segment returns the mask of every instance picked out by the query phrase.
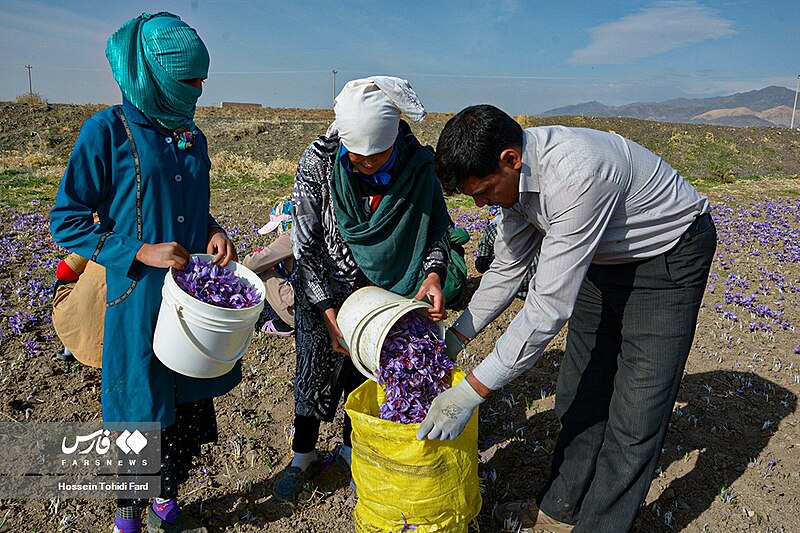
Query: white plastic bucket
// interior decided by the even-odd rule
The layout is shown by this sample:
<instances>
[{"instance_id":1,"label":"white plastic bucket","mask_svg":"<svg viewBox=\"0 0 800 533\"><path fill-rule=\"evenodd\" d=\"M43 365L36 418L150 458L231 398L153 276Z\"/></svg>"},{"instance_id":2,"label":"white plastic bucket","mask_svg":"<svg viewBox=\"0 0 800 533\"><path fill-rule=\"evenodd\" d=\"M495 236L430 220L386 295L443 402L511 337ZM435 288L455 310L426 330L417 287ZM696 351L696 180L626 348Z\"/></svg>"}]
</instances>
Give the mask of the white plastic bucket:
<instances>
[{"instance_id":1,"label":"white plastic bucket","mask_svg":"<svg viewBox=\"0 0 800 533\"><path fill-rule=\"evenodd\" d=\"M163 364L175 372L194 378L213 378L226 374L244 354L251 343L255 324L264 306L265 292L264 286L259 276L241 264L231 261L225 268L255 287L262 299L257 305L242 309L222 308L197 300L179 287L175 280L176 270L171 268L167 273L162 291L162 301L156 326L153 345L154 353ZM211 261L214 256L207 254L191 255L205 261Z\"/></svg>"},{"instance_id":2,"label":"white plastic bucket","mask_svg":"<svg viewBox=\"0 0 800 533\"><path fill-rule=\"evenodd\" d=\"M369 286L357 290L346 299L337 314L337 323L344 336L344 343L350 352L353 363L361 373L372 380L377 381L376 371L379 367L379 360L382 347L387 335L394 324L410 311L424 313L424 309L432 307L428 303L403 297L378 287ZM444 326L442 322L437 322L438 329L437 333L440 339L444 339Z\"/></svg>"}]
</instances>

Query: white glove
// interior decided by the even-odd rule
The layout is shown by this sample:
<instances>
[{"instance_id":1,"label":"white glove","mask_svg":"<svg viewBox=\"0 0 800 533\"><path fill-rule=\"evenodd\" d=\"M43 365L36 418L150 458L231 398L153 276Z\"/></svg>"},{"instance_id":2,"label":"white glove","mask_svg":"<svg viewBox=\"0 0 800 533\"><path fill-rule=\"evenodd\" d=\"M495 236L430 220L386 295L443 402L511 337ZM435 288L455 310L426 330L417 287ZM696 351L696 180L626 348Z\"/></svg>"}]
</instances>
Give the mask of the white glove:
<instances>
[{"instance_id":1,"label":"white glove","mask_svg":"<svg viewBox=\"0 0 800 533\"><path fill-rule=\"evenodd\" d=\"M465 345L451 329L447 329L444 340L445 340L445 353L451 360L455 362L459 353L465 349Z\"/></svg>"},{"instance_id":2,"label":"white glove","mask_svg":"<svg viewBox=\"0 0 800 533\"><path fill-rule=\"evenodd\" d=\"M416 436L418 440L429 439L452 440L459 436L470 419L474 411L484 400L473 388L465 378L455 386L442 392L433 400L427 415L421 424Z\"/></svg>"}]
</instances>

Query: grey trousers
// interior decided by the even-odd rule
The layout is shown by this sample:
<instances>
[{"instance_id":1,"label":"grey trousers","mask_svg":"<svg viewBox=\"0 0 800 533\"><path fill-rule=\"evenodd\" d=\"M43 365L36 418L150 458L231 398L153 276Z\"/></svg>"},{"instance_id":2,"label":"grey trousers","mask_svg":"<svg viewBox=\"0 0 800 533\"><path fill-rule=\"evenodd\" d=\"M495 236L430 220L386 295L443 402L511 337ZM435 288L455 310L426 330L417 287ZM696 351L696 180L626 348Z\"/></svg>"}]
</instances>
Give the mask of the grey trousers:
<instances>
[{"instance_id":1,"label":"grey trousers","mask_svg":"<svg viewBox=\"0 0 800 533\"><path fill-rule=\"evenodd\" d=\"M538 498L539 507L551 517L575 525L574 533L626 532L630 530L648 490L659 459L669 421L695 331L697 318L716 245L716 232L709 214L696 220L671 251L643 262L619 265L592 265L583 281L569 326L566 349L557 384L555 410L562 427L556 442L550 478Z\"/></svg>"}]
</instances>

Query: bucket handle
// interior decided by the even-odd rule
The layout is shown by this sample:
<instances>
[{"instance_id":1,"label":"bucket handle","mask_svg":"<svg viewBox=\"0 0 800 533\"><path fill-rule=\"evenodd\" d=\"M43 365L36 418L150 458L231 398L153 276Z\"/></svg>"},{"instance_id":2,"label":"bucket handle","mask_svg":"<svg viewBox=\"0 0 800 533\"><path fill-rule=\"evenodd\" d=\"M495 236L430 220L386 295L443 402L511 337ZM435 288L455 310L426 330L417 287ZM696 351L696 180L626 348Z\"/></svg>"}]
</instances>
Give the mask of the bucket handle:
<instances>
[{"instance_id":1,"label":"bucket handle","mask_svg":"<svg viewBox=\"0 0 800 533\"><path fill-rule=\"evenodd\" d=\"M228 359L221 359L218 357L209 353L204 347L197 344L191 337L186 329L185 322L180 312L181 306L176 304L169 306L177 319L176 322L180 332L188 343L196 350L206 357L218 363L229 363L234 362L241 358L249 345L252 336L246 338L241 349L239 350L237 354Z\"/></svg>"}]
</instances>

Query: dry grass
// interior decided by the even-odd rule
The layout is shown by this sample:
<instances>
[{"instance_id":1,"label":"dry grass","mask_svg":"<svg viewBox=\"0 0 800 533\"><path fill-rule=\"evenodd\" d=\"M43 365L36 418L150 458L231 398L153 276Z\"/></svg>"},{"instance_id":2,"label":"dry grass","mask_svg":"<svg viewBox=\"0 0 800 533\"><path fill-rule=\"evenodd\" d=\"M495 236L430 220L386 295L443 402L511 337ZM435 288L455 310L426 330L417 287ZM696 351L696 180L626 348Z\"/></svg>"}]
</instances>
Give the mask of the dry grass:
<instances>
[{"instance_id":1,"label":"dry grass","mask_svg":"<svg viewBox=\"0 0 800 533\"><path fill-rule=\"evenodd\" d=\"M245 155L236 154L223 150L212 157L212 173L217 177L230 182L263 182L279 176L294 176L297 164L284 158L276 158L267 163Z\"/></svg>"},{"instance_id":2,"label":"dry grass","mask_svg":"<svg viewBox=\"0 0 800 533\"><path fill-rule=\"evenodd\" d=\"M263 162L244 155L235 154L224 149L212 157L212 173L222 179L233 181L237 181L245 179L254 179L258 181L269 177L267 165Z\"/></svg>"},{"instance_id":3,"label":"dry grass","mask_svg":"<svg viewBox=\"0 0 800 533\"><path fill-rule=\"evenodd\" d=\"M34 172L40 176L59 179L63 175L66 165L66 161L55 155L39 151L31 151L22 153L8 153L0 155L0 172L11 169L25 169L29 172Z\"/></svg>"},{"instance_id":4,"label":"dry grass","mask_svg":"<svg viewBox=\"0 0 800 533\"><path fill-rule=\"evenodd\" d=\"M297 163L283 158L276 158L267 164L267 171L270 176L274 176L287 175L294 176L297 168Z\"/></svg>"}]
</instances>

